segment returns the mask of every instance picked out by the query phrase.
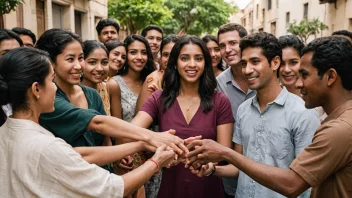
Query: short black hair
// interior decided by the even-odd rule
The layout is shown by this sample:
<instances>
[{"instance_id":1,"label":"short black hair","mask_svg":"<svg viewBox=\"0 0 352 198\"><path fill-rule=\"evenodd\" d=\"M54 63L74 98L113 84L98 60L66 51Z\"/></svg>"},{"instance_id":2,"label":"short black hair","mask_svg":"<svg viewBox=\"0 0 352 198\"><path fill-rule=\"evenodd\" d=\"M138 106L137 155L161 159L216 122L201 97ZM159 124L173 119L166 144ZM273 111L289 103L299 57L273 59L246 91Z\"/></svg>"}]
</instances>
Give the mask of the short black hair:
<instances>
[{"instance_id":1,"label":"short black hair","mask_svg":"<svg viewBox=\"0 0 352 198\"><path fill-rule=\"evenodd\" d=\"M351 78L352 74L352 45L347 39L342 37L331 36L327 37L318 38L314 40L305 47L302 51L302 56L309 52L314 52L311 59L311 63L313 67L317 68L318 72L318 76L322 76L323 74L331 68L335 69L339 76L340 76L343 87L348 90L352 90L352 82Z\"/></svg>"},{"instance_id":2,"label":"short black hair","mask_svg":"<svg viewBox=\"0 0 352 198\"><path fill-rule=\"evenodd\" d=\"M162 39L163 37L164 32L163 32L162 28L156 25L149 25L143 29L141 33L142 36L145 37L146 37L146 36L148 32L148 31L153 30L155 30L161 33L162 35Z\"/></svg>"},{"instance_id":3,"label":"short black hair","mask_svg":"<svg viewBox=\"0 0 352 198\"><path fill-rule=\"evenodd\" d=\"M332 35L339 35L346 36L349 37L352 41L352 32L345 30L339 30L334 32L333 31Z\"/></svg>"},{"instance_id":4,"label":"short black hair","mask_svg":"<svg viewBox=\"0 0 352 198\"><path fill-rule=\"evenodd\" d=\"M0 43L5 40L10 40L14 39L17 40L20 46L23 46L23 42L22 41L16 33L11 30L2 28L0 28Z\"/></svg>"},{"instance_id":5,"label":"short black hair","mask_svg":"<svg viewBox=\"0 0 352 198\"><path fill-rule=\"evenodd\" d=\"M34 33L28 29L19 27L16 27L11 30L19 35L26 35L30 37L32 40L34 45L36 42L36 37Z\"/></svg>"},{"instance_id":6,"label":"short black hair","mask_svg":"<svg viewBox=\"0 0 352 198\"><path fill-rule=\"evenodd\" d=\"M119 33L120 27L118 23L113 19L109 18L105 19L101 19L98 23L96 27L97 34L100 35L103 28L107 26L111 26L115 27L115 28L117 32L118 33Z\"/></svg>"},{"instance_id":7,"label":"short black hair","mask_svg":"<svg viewBox=\"0 0 352 198\"><path fill-rule=\"evenodd\" d=\"M257 33L246 36L241 40L240 45L241 53L247 48L251 48L260 47L262 50L263 55L267 58L269 64L270 64L273 58L277 56L281 57L280 58L280 62L282 59L282 50L278 39L272 34L264 32L261 32Z\"/></svg>"},{"instance_id":8,"label":"short black hair","mask_svg":"<svg viewBox=\"0 0 352 198\"><path fill-rule=\"evenodd\" d=\"M278 39L282 49L288 48L294 48L298 53L300 55L303 48L304 48L304 44L303 43L297 36L291 35L283 35L285 36L280 36Z\"/></svg>"},{"instance_id":9,"label":"short black hair","mask_svg":"<svg viewBox=\"0 0 352 198\"><path fill-rule=\"evenodd\" d=\"M236 23L226 23L228 24L224 24L219 27L217 36L219 39L219 35L224 33L232 31L236 31L238 32L240 37L242 38L246 36L248 35L246 34L248 34L246 29L241 25Z\"/></svg>"}]
</instances>

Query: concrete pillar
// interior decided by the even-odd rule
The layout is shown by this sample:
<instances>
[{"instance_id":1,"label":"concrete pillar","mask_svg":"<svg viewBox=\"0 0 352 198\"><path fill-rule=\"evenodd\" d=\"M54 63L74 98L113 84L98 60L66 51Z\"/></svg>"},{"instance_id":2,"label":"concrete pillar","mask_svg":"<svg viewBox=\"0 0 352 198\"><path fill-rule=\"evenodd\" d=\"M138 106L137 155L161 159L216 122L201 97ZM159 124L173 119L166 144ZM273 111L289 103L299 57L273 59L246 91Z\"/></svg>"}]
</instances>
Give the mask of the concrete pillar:
<instances>
[{"instance_id":1,"label":"concrete pillar","mask_svg":"<svg viewBox=\"0 0 352 198\"><path fill-rule=\"evenodd\" d=\"M52 11L53 13L52 8L52 0L46 0L46 5L45 3L46 11L45 9L46 21L46 25L45 29L47 30L48 29L52 29L53 27L53 16Z\"/></svg>"}]
</instances>

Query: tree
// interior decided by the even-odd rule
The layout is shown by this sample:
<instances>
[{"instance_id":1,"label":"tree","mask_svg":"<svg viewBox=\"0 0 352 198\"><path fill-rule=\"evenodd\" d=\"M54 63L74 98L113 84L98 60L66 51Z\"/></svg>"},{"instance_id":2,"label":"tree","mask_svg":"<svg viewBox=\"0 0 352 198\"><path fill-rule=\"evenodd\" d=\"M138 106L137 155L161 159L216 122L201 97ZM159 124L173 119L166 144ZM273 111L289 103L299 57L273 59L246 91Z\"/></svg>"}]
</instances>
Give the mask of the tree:
<instances>
[{"instance_id":1,"label":"tree","mask_svg":"<svg viewBox=\"0 0 352 198\"><path fill-rule=\"evenodd\" d=\"M165 6L163 4L162 0L128 0L130 1L122 0L109 0L108 9L108 13L109 17L114 18L119 21L121 26L126 26L131 34L135 34L146 26L150 24L154 24L159 25L164 21L171 18L172 14L170 10Z\"/></svg>"},{"instance_id":2,"label":"tree","mask_svg":"<svg viewBox=\"0 0 352 198\"><path fill-rule=\"evenodd\" d=\"M0 3L0 15L6 14L10 13L10 12L15 10L16 6L21 3L23 3L23 0L1 0Z\"/></svg>"},{"instance_id":3,"label":"tree","mask_svg":"<svg viewBox=\"0 0 352 198\"><path fill-rule=\"evenodd\" d=\"M327 26L317 18L312 19L314 20L303 19L299 24L295 24L298 22L294 21L293 23L289 24L288 32L289 32L301 39L301 41L305 43L306 45L308 38L312 35L314 35L316 37L317 34L324 30L328 28L328 26Z\"/></svg>"},{"instance_id":4,"label":"tree","mask_svg":"<svg viewBox=\"0 0 352 198\"><path fill-rule=\"evenodd\" d=\"M228 22L231 13L235 13L237 11L237 7L233 7L228 3L223 0L165 0L165 5L172 11L173 15L172 19L168 19L163 23L163 27L166 33L170 33L189 34L199 35L205 32L213 32L213 30L223 24Z\"/></svg>"}]
</instances>

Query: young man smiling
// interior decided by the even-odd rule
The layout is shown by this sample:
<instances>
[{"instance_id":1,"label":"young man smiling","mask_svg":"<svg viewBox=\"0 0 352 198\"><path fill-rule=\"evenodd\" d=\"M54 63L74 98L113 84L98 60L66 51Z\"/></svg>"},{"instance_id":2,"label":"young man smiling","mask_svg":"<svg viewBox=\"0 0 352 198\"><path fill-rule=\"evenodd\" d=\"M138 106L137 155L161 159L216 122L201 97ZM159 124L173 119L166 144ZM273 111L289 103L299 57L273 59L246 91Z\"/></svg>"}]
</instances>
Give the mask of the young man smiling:
<instances>
[{"instance_id":1,"label":"young man smiling","mask_svg":"<svg viewBox=\"0 0 352 198\"><path fill-rule=\"evenodd\" d=\"M300 70L301 75L296 84L300 89L307 108L313 108L321 105L328 116L319 127L315 133L312 143L303 150L292 163L289 169L280 168L266 165L256 161L247 158L210 140L203 140L195 141L189 145L189 149L198 146L195 150L189 153L188 157L193 158L189 163L200 163L204 164L210 161L228 160L232 164L259 183L275 191L288 197L296 197L310 187L312 187L311 198L323 198L338 197L347 198L352 197L352 162L351 158L352 154L352 83L351 79L352 73L352 46L347 39L338 37L326 37L316 39L309 44L302 51Z\"/></svg>"}]
</instances>

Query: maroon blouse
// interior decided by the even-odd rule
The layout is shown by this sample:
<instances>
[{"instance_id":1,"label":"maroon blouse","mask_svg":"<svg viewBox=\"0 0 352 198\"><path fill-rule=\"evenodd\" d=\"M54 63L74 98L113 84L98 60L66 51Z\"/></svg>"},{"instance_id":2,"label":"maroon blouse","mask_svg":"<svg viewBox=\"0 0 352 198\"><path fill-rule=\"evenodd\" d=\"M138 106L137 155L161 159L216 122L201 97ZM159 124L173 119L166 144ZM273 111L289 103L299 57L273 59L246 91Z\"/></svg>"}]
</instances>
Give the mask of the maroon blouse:
<instances>
[{"instance_id":1,"label":"maroon blouse","mask_svg":"<svg viewBox=\"0 0 352 198\"><path fill-rule=\"evenodd\" d=\"M162 103L160 99L162 91L156 91L151 95L140 110L148 113L159 126L160 131L166 131L170 129L175 129L177 136L183 139L199 135L202 135L202 139L211 139L216 141L217 133L217 126L228 123L233 123L234 120L229 99L223 92L214 91L213 100L214 105L212 109L206 113L199 107L189 124L187 124L177 100L164 112ZM184 164L180 163L180 164L169 169L164 169L162 179L161 186L157 197L166 198L193 197L206 198L223 197L223 190L221 180L221 178L214 176L200 178L192 174L188 169L184 168Z\"/></svg>"}]
</instances>

